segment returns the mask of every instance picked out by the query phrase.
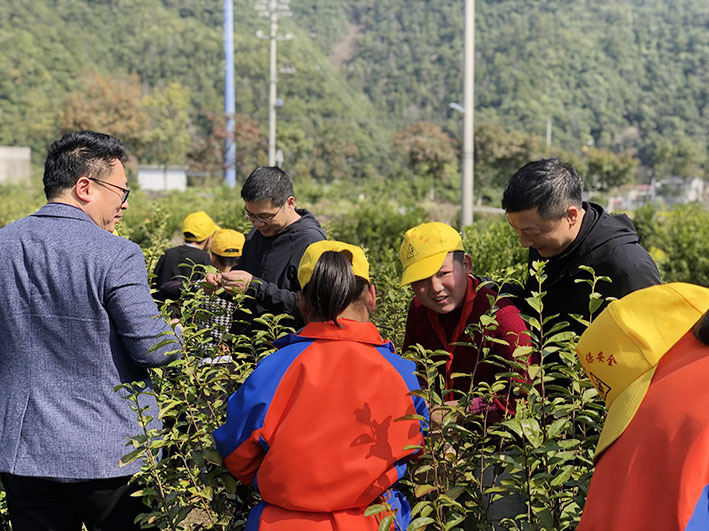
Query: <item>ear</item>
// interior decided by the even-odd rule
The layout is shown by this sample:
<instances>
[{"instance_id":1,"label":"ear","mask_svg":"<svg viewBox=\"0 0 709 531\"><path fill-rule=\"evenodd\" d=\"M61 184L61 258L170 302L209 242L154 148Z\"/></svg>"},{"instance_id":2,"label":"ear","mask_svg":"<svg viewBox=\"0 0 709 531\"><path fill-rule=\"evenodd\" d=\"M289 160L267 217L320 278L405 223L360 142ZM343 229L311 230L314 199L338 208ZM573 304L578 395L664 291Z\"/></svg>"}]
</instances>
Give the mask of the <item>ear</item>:
<instances>
[{"instance_id":1,"label":"ear","mask_svg":"<svg viewBox=\"0 0 709 531\"><path fill-rule=\"evenodd\" d=\"M366 307L369 314L373 313L376 307L376 292L374 284L370 284L368 290L367 298L366 303Z\"/></svg>"},{"instance_id":2,"label":"ear","mask_svg":"<svg viewBox=\"0 0 709 531\"><path fill-rule=\"evenodd\" d=\"M289 196L287 200L286 199L286 204L289 208L294 209L295 207L295 200L294 196Z\"/></svg>"},{"instance_id":3,"label":"ear","mask_svg":"<svg viewBox=\"0 0 709 531\"><path fill-rule=\"evenodd\" d=\"M466 253L464 256L462 265L467 276L468 275L472 274L472 259L470 255Z\"/></svg>"},{"instance_id":4,"label":"ear","mask_svg":"<svg viewBox=\"0 0 709 531\"><path fill-rule=\"evenodd\" d=\"M76 195L81 201L86 202L90 202L92 198L91 187L91 181L86 177L83 176L78 179L73 188Z\"/></svg>"},{"instance_id":5,"label":"ear","mask_svg":"<svg viewBox=\"0 0 709 531\"><path fill-rule=\"evenodd\" d=\"M568 221L570 227L575 226L579 220L579 208L574 205L570 205L567 209L565 217Z\"/></svg>"}]
</instances>

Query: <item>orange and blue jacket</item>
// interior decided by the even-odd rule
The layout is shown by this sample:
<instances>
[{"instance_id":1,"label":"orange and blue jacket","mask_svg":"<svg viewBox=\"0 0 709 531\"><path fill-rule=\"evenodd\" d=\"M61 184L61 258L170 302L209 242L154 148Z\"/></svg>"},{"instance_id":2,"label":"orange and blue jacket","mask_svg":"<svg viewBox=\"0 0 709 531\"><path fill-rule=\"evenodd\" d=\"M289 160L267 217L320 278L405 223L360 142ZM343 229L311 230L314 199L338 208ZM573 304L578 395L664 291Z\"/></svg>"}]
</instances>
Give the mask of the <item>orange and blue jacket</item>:
<instances>
[{"instance_id":1,"label":"orange and blue jacket","mask_svg":"<svg viewBox=\"0 0 709 531\"><path fill-rule=\"evenodd\" d=\"M228 402L226 423L214 432L214 437L227 469L243 483L252 483L263 500L251 511L246 530L274 531L323 530L377 530L378 517L363 515L369 505L386 501L395 517L395 528L405 530L410 520L410 508L403 496L392 487L405 473L408 459L420 451L428 412L424 400L408 393L418 388L414 363L397 356L390 342L383 340L373 323L340 319L337 323L310 323L297 335L286 336L273 343L279 350L264 359ZM408 414L421 416L399 420Z\"/></svg>"}]
</instances>

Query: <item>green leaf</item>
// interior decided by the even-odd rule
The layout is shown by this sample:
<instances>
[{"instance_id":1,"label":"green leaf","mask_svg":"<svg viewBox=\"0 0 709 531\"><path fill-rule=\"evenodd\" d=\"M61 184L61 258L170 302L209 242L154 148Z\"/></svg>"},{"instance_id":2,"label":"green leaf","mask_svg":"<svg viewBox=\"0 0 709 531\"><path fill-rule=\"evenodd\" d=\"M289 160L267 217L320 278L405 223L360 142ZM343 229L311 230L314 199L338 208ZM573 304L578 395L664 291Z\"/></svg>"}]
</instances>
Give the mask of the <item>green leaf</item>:
<instances>
[{"instance_id":1,"label":"green leaf","mask_svg":"<svg viewBox=\"0 0 709 531\"><path fill-rule=\"evenodd\" d=\"M445 496L446 496L452 500L456 500L465 490L465 488L461 486L457 486L449 489L445 492Z\"/></svg>"},{"instance_id":2,"label":"green leaf","mask_svg":"<svg viewBox=\"0 0 709 531\"><path fill-rule=\"evenodd\" d=\"M387 508L386 506L382 504L376 504L368 507L365 511L364 516L369 516L377 514L388 509Z\"/></svg>"},{"instance_id":3,"label":"green leaf","mask_svg":"<svg viewBox=\"0 0 709 531\"><path fill-rule=\"evenodd\" d=\"M137 449L122 457L119 463L119 467L125 466L131 463L141 456L145 450L143 447Z\"/></svg>"},{"instance_id":4,"label":"green leaf","mask_svg":"<svg viewBox=\"0 0 709 531\"><path fill-rule=\"evenodd\" d=\"M433 491L437 490L436 486L428 484L424 484L418 485L414 488L414 493L415 497L419 498Z\"/></svg>"},{"instance_id":5,"label":"green leaf","mask_svg":"<svg viewBox=\"0 0 709 531\"><path fill-rule=\"evenodd\" d=\"M435 519L428 517L419 517L412 521L406 531L413 531L435 523Z\"/></svg>"},{"instance_id":6,"label":"green leaf","mask_svg":"<svg viewBox=\"0 0 709 531\"><path fill-rule=\"evenodd\" d=\"M543 434L540 427L539 423L536 418L529 418L520 420L520 424L523 432L526 437L535 448L537 448L542 444L543 438Z\"/></svg>"},{"instance_id":7,"label":"green leaf","mask_svg":"<svg viewBox=\"0 0 709 531\"><path fill-rule=\"evenodd\" d=\"M394 520L392 515L389 515L382 519L382 520L379 524L378 531L390 531Z\"/></svg>"},{"instance_id":8,"label":"green leaf","mask_svg":"<svg viewBox=\"0 0 709 531\"><path fill-rule=\"evenodd\" d=\"M214 448L206 448L202 453L205 459L209 462L218 465L222 466L223 462L221 454Z\"/></svg>"}]
</instances>

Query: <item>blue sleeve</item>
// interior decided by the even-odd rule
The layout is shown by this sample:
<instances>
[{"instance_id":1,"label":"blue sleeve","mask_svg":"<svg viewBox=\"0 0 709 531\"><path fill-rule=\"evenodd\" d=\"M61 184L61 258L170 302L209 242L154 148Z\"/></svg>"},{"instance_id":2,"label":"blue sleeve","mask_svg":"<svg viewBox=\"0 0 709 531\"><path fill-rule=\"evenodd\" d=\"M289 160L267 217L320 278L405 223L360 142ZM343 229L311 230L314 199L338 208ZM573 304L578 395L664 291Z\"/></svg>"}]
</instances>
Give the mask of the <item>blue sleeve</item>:
<instances>
[{"instance_id":1,"label":"blue sleeve","mask_svg":"<svg viewBox=\"0 0 709 531\"><path fill-rule=\"evenodd\" d=\"M709 529L709 485L706 485L702 491L696 504L692 516L683 531L700 531Z\"/></svg>"},{"instance_id":2,"label":"blue sleeve","mask_svg":"<svg viewBox=\"0 0 709 531\"><path fill-rule=\"evenodd\" d=\"M262 360L253 372L236 392L228 399L226 421L224 425L215 430L213 435L219 452L225 458L235 451L254 432L262 428L269 408L276 391L283 377L293 362L312 342L306 341L293 344L274 353Z\"/></svg>"},{"instance_id":3,"label":"blue sleeve","mask_svg":"<svg viewBox=\"0 0 709 531\"><path fill-rule=\"evenodd\" d=\"M401 376L405 383L409 392L420 389L419 383L414 373L416 368L414 361L404 359L387 346L382 346L377 348L381 354L397 371ZM425 401L422 397L411 395L412 400L417 414L422 416L430 421L429 413ZM420 421L420 428L422 433L428 428L423 421Z\"/></svg>"},{"instance_id":4,"label":"blue sleeve","mask_svg":"<svg viewBox=\"0 0 709 531\"><path fill-rule=\"evenodd\" d=\"M166 356L168 352L178 350L177 337L170 326L163 320L151 295L142 251L137 245L126 241L119 250L106 280L104 304L116 333L127 350L132 360L143 367L153 367L166 364L179 357L179 353ZM164 340L173 340L152 351L150 349Z\"/></svg>"}]
</instances>

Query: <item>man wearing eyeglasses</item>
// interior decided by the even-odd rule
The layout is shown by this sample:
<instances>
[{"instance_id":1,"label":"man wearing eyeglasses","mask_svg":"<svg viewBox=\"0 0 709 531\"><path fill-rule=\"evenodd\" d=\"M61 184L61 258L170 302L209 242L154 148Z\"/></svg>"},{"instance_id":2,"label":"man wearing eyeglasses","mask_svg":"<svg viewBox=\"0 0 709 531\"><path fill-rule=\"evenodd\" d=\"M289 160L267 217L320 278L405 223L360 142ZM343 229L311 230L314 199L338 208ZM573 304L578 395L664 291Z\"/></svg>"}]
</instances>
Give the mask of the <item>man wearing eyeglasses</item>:
<instances>
[{"instance_id":1,"label":"man wearing eyeglasses","mask_svg":"<svg viewBox=\"0 0 709 531\"><path fill-rule=\"evenodd\" d=\"M10 518L14 531L39 530L75 531L84 524L88 530L138 530L134 517L150 509L130 493L139 487L127 483L143 464L139 461L120 467L120 460L127 452L127 439L142 432L125 390L115 391L120 384L140 384L148 392L152 387L147 369L175 360L174 344L157 345L162 339L176 339L170 326L162 320L150 294L143 253L136 244L111 234L127 207L129 192L124 168L125 148L119 140L104 134L82 131L71 133L51 145L45 165L44 188L48 203L31 215L0 229L0 244L5 258L0 273L0 320L5 331L0 346L0 475L6 494ZM160 428L155 398L145 393L139 398L146 416L153 419L147 429Z\"/></svg>"},{"instance_id":2,"label":"man wearing eyeglasses","mask_svg":"<svg viewBox=\"0 0 709 531\"><path fill-rule=\"evenodd\" d=\"M249 176L242 187L241 196L244 201L244 213L254 226L247 235L241 258L236 269L219 275L208 275L207 280L216 285L243 290L247 289L253 300L247 299L242 303L250 306L251 315L243 314L234 321L250 319L263 313L288 314L296 317L297 325L301 324L297 298L298 287L297 270L300 260L308 245L325 239L325 232L315 217L308 210L296 208L292 180L286 172L277 167L258 167Z\"/></svg>"}]
</instances>

